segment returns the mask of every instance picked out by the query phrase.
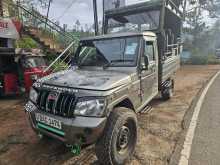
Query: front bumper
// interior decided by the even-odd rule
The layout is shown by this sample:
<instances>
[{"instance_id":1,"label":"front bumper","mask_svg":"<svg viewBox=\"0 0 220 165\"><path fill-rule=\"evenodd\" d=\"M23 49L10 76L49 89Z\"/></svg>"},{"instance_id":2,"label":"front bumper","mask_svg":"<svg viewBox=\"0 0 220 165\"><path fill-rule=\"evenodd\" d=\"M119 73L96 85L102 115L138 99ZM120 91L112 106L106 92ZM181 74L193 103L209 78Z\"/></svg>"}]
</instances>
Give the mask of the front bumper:
<instances>
[{"instance_id":1,"label":"front bumper","mask_svg":"<svg viewBox=\"0 0 220 165\"><path fill-rule=\"evenodd\" d=\"M28 117L30 121L32 127L35 132L41 134L49 136L64 142L64 143L69 144L91 144L97 141L97 139L101 136L105 126L106 122L106 117L102 118L86 117L78 117L80 116L73 118L66 118L54 115L44 112L41 111L37 109L31 112L27 112ZM62 122L62 129L60 130L51 127L37 122L35 115L37 113L42 114Z\"/></svg>"}]
</instances>

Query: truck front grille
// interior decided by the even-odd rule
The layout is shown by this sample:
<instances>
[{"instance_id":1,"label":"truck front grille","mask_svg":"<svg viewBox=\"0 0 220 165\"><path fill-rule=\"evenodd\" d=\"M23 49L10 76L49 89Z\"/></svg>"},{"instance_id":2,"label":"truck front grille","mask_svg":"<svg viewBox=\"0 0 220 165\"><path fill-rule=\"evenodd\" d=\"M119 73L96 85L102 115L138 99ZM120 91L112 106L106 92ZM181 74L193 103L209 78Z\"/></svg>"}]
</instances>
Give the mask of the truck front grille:
<instances>
[{"instance_id":1,"label":"truck front grille","mask_svg":"<svg viewBox=\"0 0 220 165\"><path fill-rule=\"evenodd\" d=\"M49 91L40 91L37 103L39 107L40 110L48 113L64 117L73 117L75 105L76 105L76 98L74 94L60 93L53 92Z\"/></svg>"}]
</instances>

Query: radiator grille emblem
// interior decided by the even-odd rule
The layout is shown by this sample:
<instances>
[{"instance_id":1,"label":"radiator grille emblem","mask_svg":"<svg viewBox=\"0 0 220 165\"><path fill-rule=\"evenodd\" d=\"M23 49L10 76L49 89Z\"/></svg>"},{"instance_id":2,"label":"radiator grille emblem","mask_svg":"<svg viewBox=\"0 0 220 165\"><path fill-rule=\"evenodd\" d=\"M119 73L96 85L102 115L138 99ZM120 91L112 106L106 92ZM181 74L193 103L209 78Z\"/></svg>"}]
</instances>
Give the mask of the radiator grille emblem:
<instances>
[{"instance_id":1,"label":"radiator grille emblem","mask_svg":"<svg viewBox=\"0 0 220 165\"><path fill-rule=\"evenodd\" d=\"M58 93L53 93L55 92L51 93L50 93L48 97L48 100L54 100L55 101L58 97Z\"/></svg>"}]
</instances>

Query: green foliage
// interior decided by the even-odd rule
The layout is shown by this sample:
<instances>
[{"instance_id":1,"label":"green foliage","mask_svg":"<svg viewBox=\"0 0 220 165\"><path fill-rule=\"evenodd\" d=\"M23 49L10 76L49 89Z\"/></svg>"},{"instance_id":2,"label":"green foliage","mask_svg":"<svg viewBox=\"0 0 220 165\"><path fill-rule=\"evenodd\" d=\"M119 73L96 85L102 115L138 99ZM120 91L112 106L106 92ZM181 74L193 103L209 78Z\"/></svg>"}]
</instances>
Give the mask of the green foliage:
<instances>
[{"instance_id":1,"label":"green foliage","mask_svg":"<svg viewBox=\"0 0 220 165\"><path fill-rule=\"evenodd\" d=\"M61 60L59 60L52 66L52 70L54 70L56 72L67 69L67 64L60 59ZM56 55L52 54L47 54L46 58L49 64L50 64L58 57Z\"/></svg>"},{"instance_id":2,"label":"green foliage","mask_svg":"<svg viewBox=\"0 0 220 165\"><path fill-rule=\"evenodd\" d=\"M200 49L193 49L192 51L192 55L190 59L185 63L184 64L200 65L209 65L207 64L213 65L217 65L217 64L219 65L220 64L220 60L216 58L217 57L213 54L206 54L208 55L201 53L202 52L198 50Z\"/></svg>"},{"instance_id":3,"label":"green foliage","mask_svg":"<svg viewBox=\"0 0 220 165\"><path fill-rule=\"evenodd\" d=\"M59 61L57 62L52 66L52 71L53 69L55 73L56 72L63 70L66 70L68 66L67 65L65 62Z\"/></svg>"},{"instance_id":4,"label":"green foliage","mask_svg":"<svg viewBox=\"0 0 220 165\"><path fill-rule=\"evenodd\" d=\"M193 54L190 60L190 63L194 65L204 65L208 64L208 60L207 56L197 55L199 54Z\"/></svg>"},{"instance_id":5,"label":"green foliage","mask_svg":"<svg viewBox=\"0 0 220 165\"><path fill-rule=\"evenodd\" d=\"M30 48L28 49L33 48L39 48L38 44L31 38L29 37L24 37L20 38L20 39L16 41L16 48Z\"/></svg>"},{"instance_id":6,"label":"green foliage","mask_svg":"<svg viewBox=\"0 0 220 165\"><path fill-rule=\"evenodd\" d=\"M217 59L215 55L208 55L208 64L213 65L217 65L215 64L219 65L220 63L220 59Z\"/></svg>"},{"instance_id":7,"label":"green foliage","mask_svg":"<svg viewBox=\"0 0 220 165\"><path fill-rule=\"evenodd\" d=\"M219 60L216 58L215 53L216 49L219 48L220 48L220 37L219 39L220 31L220 20L218 20L212 27L201 32L199 32L195 37L194 35L190 41L190 39L186 39L184 44L184 48L192 53L192 57L189 61L189 63L194 64L220 64Z\"/></svg>"}]
</instances>

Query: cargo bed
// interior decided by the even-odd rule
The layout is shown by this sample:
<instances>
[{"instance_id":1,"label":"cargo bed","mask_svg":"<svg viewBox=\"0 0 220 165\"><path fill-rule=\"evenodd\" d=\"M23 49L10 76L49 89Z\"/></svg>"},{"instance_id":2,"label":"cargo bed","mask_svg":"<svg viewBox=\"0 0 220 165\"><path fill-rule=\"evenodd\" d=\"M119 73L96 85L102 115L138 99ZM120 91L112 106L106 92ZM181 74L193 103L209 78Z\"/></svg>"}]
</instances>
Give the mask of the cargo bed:
<instances>
[{"instance_id":1,"label":"cargo bed","mask_svg":"<svg viewBox=\"0 0 220 165\"><path fill-rule=\"evenodd\" d=\"M174 75L175 73L180 67L180 57L178 56L173 56L171 57L170 57L163 62L162 65L162 73L161 77L162 83L171 77L172 77L173 73Z\"/></svg>"}]
</instances>

